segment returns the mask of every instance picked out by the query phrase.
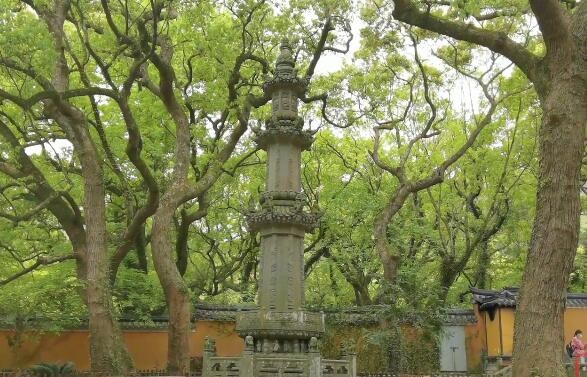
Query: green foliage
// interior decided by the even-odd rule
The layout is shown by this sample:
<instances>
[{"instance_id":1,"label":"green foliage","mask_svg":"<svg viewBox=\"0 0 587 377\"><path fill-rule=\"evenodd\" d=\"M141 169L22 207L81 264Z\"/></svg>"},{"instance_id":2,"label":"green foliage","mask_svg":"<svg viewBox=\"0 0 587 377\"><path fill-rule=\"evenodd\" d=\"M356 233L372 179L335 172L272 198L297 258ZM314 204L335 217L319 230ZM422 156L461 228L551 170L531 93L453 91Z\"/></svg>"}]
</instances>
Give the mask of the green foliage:
<instances>
[{"instance_id":1,"label":"green foliage","mask_svg":"<svg viewBox=\"0 0 587 377\"><path fill-rule=\"evenodd\" d=\"M33 376L38 377L66 377L74 374L75 370L74 364L70 362L61 364L55 363L40 363L33 366L29 369Z\"/></svg>"},{"instance_id":2,"label":"green foliage","mask_svg":"<svg viewBox=\"0 0 587 377\"><path fill-rule=\"evenodd\" d=\"M86 309L80 294L82 287L77 279L71 275L72 262L63 263L49 271L40 271L31 276L20 278L17 284L9 286L5 289L0 290L0 299L3 303L0 307L0 315L2 319L2 325L20 331L28 330L53 331L59 331L65 328L75 328L83 324L86 317Z\"/></svg>"},{"instance_id":3,"label":"green foliage","mask_svg":"<svg viewBox=\"0 0 587 377\"><path fill-rule=\"evenodd\" d=\"M521 72L498 60L490 67L493 56L469 44L453 42L421 30L403 28L391 22L391 8L381 2L323 1L297 0L276 4L247 1L166 2L158 32L173 43L174 93L190 116L191 165L188 177L195 183L210 169L237 122L236 104L242 104L248 94L258 94L265 75L259 61L247 60L238 74L239 81L235 103L227 102L236 57L244 51L273 63L280 39L286 34L296 47L300 74L308 65L326 16L332 16L337 30L329 35L328 46L344 48L349 26L360 46L335 72L314 76L308 96L328 92L327 122L321 114L321 102L301 106L307 127L320 128L311 150L303 153L303 186L309 209L323 212L321 228L306 238L306 299L308 307L329 308L387 302L386 293L394 297L380 317L396 328L406 319L434 342L440 312L447 306L470 306L462 297L483 269L488 289L519 285L528 246L535 203L538 101ZM265 181L265 151L255 151L252 132L246 132L223 167L224 173L201 198L190 200L177 209L170 237L177 242L184 217L206 206L206 215L187 226L185 281L193 303L253 303L258 279L259 235L247 231L244 215L255 206ZM115 254L135 213L148 200L145 180L127 154L129 130L118 101L103 96L71 98L88 118L91 137L103 161L109 257ZM0 134L0 162L22 168L19 157L24 149L49 185L67 198L65 209L76 208L85 216L83 182L78 152L72 150L72 138L56 122L46 119L42 102L24 111L7 99L0 102L0 118L19 141L17 147ZM0 289L0 313L9 327L21 329L37 326L46 331L80 326L88 315L83 299L82 266L73 259L40 267ZM75 2L64 29L68 45L65 54L71 70L69 87L76 90L86 86L121 89L134 60L133 51L112 33L99 2ZM394 167L406 156L404 175L413 180L424 178L463 144L490 105L473 78L503 70L488 89L497 95L513 94L500 102L491 121L465 155L447 170L443 182L409 198L387 228L387 239L402 260L397 281L387 286L373 236L373 223L399 186L399 180L373 162L374 128L379 136L380 161ZM141 156L163 194L171 183L177 127L163 101L147 86L162 79L153 64L147 64L131 85L129 107L141 136ZM46 207L23 220L0 217L0 281L13 277L41 260L71 254L74 248L62 225ZM145 220L142 232L120 266L113 285L114 314L142 319L166 314L164 295L153 268L150 245L152 218ZM51 79L57 57L52 35L31 8L15 0L0 0L0 58L9 57ZM30 190L34 178L11 176L0 172L0 212L14 217L34 210L39 203ZM444 7L432 7L432 13L463 21L497 8L519 13L527 9L527 1L455 1ZM416 372L416 346L398 332L376 330L367 335L371 346L391 345L381 357L399 354L402 358L388 363ZM149 18L147 2L130 2L127 9L112 2L113 22L132 37L138 37L136 24ZM0 87L11 95L27 98L43 90L33 78L5 67L0 72ZM525 18L511 17L484 21L483 27L498 30L503 26L538 52L543 47ZM587 272L585 246L581 245L571 289L584 291ZM467 246L503 213L508 214L497 232L466 256ZM430 119L431 109L425 97L424 73L438 114L429 136L410 144ZM257 126L269 116L269 107L252 110L250 126ZM423 68L417 66L411 36L416 41ZM109 68L109 80L101 70L100 61ZM457 273L445 279L447 269ZM482 215L474 216L471 203ZM34 2L41 7L52 2Z\"/></svg>"},{"instance_id":4,"label":"green foliage","mask_svg":"<svg viewBox=\"0 0 587 377\"><path fill-rule=\"evenodd\" d=\"M165 311L164 298L161 286L154 271L152 271L145 275L143 272L134 268L123 268L117 276L116 284L113 291L115 308L120 315L140 321L150 321L152 314L160 314Z\"/></svg>"},{"instance_id":5,"label":"green foliage","mask_svg":"<svg viewBox=\"0 0 587 377\"><path fill-rule=\"evenodd\" d=\"M438 347L436 346L434 337L428 333L420 331L415 332L398 328L395 329L391 328L371 332L367 334L367 342L374 346L378 349L381 356L379 367L375 367L374 371L378 371L383 370L390 373L398 373L421 374L430 373L439 369L439 358ZM380 365L384 365L383 369Z\"/></svg>"},{"instance_id":6,"label":"green foliage","mask_svg":"<svg viewBox=\"0 0 587 377\"><path fill-rule=\"evenodd\" d=\"M377 323L355 325L348 323L341 325L328 325L325 336L321 340L321 345L320 349L323 356L327 358L338 358L348 352L357 353L357 368L362 373L380 373L384 372L391 373L424 374L433 372L438 370L438 360L437 333L430 329L415 328L408 322L398 323L381 320ZM373 308L376 313L380 310Z\"/></svg>"}]
</instances>

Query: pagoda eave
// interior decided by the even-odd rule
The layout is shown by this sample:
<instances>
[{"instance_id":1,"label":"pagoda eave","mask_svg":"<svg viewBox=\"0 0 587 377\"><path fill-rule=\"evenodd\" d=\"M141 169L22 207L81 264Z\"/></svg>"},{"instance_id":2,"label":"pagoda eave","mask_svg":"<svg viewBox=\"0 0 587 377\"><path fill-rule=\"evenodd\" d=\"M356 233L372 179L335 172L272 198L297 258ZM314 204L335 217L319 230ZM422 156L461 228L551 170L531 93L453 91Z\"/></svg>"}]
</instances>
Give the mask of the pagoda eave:
<instances>
[{"instance_id":1,"label":"pagoda eave","mask_svg":"<svg viewBox=\"0 0 587 377\"><path fill-rule=\"evenodd\" d=\"M250 335L256 338L271 338L277 336L284 338L299 339L309 339L312 337L319 337L324 333L325 329L324 317L323 313L308 312L301 310L295 310L283 312L274 310L258 309L260 310L248 311L237 314L237 324L236 331L243 337ZM287 326L283 325L287 322Z\"/></svg>"},{"instance_id":2,"label":"pagoda eave","mask_svg":"<svg viewBox=\"0 0 587 377\"><path fill-rule=\"evenodd\" d=\"M299 227L306 233L310 233L319 227L321 214L315 213L298 212L298 213L271 211L258 211L247 214L247 225L250 232L263 231L264 228L273 227L281 225Z\"/></svg>"},{"instance_id":3,"label":"pagoda eave","mask_svg":"<svg viewBox=\"0 0 587 377\"><path fill-rule=\"evenodd\" d=\"M267 95L271 95L274 91L279 89L286 88L293 91L301 97L305 93L307 89L308 84L308 80L304 78L292 77L277 76L263 83L263 90Z\"/></svg>"}]
</instances>

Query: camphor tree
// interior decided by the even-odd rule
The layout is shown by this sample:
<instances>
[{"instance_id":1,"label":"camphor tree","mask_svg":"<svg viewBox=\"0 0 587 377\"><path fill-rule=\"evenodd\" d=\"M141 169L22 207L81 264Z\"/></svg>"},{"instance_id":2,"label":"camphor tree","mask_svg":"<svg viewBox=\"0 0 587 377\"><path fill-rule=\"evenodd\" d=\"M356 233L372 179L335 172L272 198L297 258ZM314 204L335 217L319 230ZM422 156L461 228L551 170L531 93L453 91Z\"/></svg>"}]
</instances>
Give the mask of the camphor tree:
<instances>
[{"instance_id":1,"label":"camphor tree","mask_svg":"<svg viewBox=\"0 0 587 377\"><path fill-rule=\"evenodd\" d=\"M506 2L494 1L456 2L395 0L385 5L388 10L393 9L393 17L398 21L489 49L510 59L532 84L540 100L543 116L539 133L539 179L534 227L516 311L513 362L513 376L528 376L532 373L547 376L563 375L561 352L564 343L563 318L568 282L578 242L580 209L580 170L584 149L584 132L587 116L587 1L538 0ZM538 23L540 35L533 35L532 23ZM528 352L537 344L541 344L541 352Z\"/></svg>"},{"instance_id":2,"label":"camphor tree","mask_svg":"<svg viewBox=\"0 0 587 377\"><path fill-rule=\"evenodd\" d=\"M519 206L517 192L520 182L528 180L529 168L519 168L514 158L527 151L515 145L517 126L512 129L509 133L508 144L495 148L474 148L461 160L454 176L441 184L427 190L425 195L429 216L428 222L433 224L428 243L439 264L438 271L441 301L445 301L450 290L459 277L464 276L472 286L486 285L490 261L490 256L494 249L490 243L503 228L505 224L512 216L510 206ZM470 274L470 262L476 259L480 261L474 274Z\"/></svg>"},{"instance_id":3,"label":"camphor tree","mask_svg":"<svg viewBox=\"0 0 587 377\"><path fill-rule=\"evenodd\" d=\"M197 176L202 183L193 189L201 194L216 181L247 125L232 127L223 123L240 108L234 104L241 96L236 90L246 56L235 56L229 48L215 69L202 70L202 65L214 60L201 53L185 56L185 82L181 86L171 64L170 25L179 11L166 3L111 9L108 2L83 4L61 1L37 3L31 1L26 3L8 2L2 8L6 19L2 60L4 84L0 96L5 99L0 126L3 144L11 152L3 155L2 172L13 180L5 197L11 196L16 201L31 202L28 211L5 217L14 222L26 220L46 209L56 217L72 244L72 253L51 257L39 256L36 263L19 272L15 276L64 259L76 259L79 279L83 282L85 300L88 307L91 341L90 352L93 371L115 375L127 373L133 365L124 346L112 306L111 286L121 262L140 239L147 219L160 208L159 192L166 192L170 177L165 173L169 166L166 141L174 138L182 148L186 145L212 152L208 154L198 151L209 162L196 166L197 153L187 158L201 173ZM199 15L202 28L191 37L205 39L206 28L231 28L230 17L215 17L211 4L202 3L180 9L187 16ZM114 197L123 197L127 221L122 232L109 241L107 235L107 205L115 202ZM170 369L180 371L187 367L189 347L177 349L170 346ZM57 138L68 140L73 146L73 156L45 152ZM208 84L208 107L194 109L202 96L192 85L192 79L200 85ZM172 138L166 137L153 126L172 127L174 119L176 128ZM168 289L171 275L161 274L168 296L175 303L173 287ZM24 148L37 144L44 149L39 157L31 156ZM165 266L164 254L154 247L158 272ZM175 91L183 88L182 105L187 111L180 110ZM212 138L205 138L207 122L217 131ZM178 344L189 334L178 337L172 332L169 343ZM216 122L205 114L219 111L221 120ZM39 33L34 36L25 33L26 27ZM186 164L186 154L182 154L177 163ZM27 206L14 207L10 202L11 210L18 212ZM150 141L146 153L142 153L145 140ZM218 44L227 44L228 40L214 40ZM244 103L247 116L251 105ZM233 36L227 33L220 36L229 39ZM224 82L217 80L218 76L228 78ZM136 193L147 190L146 197ZM82 182L83 191L76 188Z\"/></svg>"},{"instance_id":4,"label":"camphor tree","mask_svg":"<svg viewBox=\"0 0 587 377\"><path fill-rule=\"evenodd\" d=\"M311 151L305 154L303 176L304 189L312 198L311 202L323 212L320 229L306 248L306 258L305 271L308 278L307 286L321 298L325 305L348 305L352 296L356 306L373 304L373 283L379 276L380 265L373 251L371 232L373 215L378 207L378 199L386 183L380 169L371 161L367 159L368 149L372 144L369 139L358 136L355 130L344 130L344 136L338 138L332 131L324 130L319 133ZM330 288L324 286L317 281L329 282ZM342 292L347 283L350 289Z\"/></svg>"},{"instance_id":5,"label":"camphor tree","mask_svg":"<svg viewBox=\"0 0 587 377\"><path fill-rule=\"evenodd\" d=\"M533 185L531 177L534 165L526 160L534 154L534 125L536 118L532 107L538 100L527 90L524 95L507 98L494 118L493 124L479 139L479 143L473 146L451 171L451 176L438 186L426 189L428 209L432 208L428 222L434 224L429 239L434 252L439 258L439 279L442 302L459 276L463 276L474 286L487 283L486 272L489 268L490 255L493 251L490 241L496 236L524 201L520 196L520 187L526 184ZM474 79L485 92L491 89L474 74L480 69L473 64L477 58L467 50L461 50L458 43L450 41L447 45L438 49L434 54L463 76ZM516 87L527 88L527 83L518 72L501 75L508 65L498 70L499 84L494 90L505 91ZM465 272L471 260L480 260L474 278ZM490 52L490 58L486 60L490 67L497 63L496 54Z\"/></svg>"},{"instance_id":6,"label":"camphor tree","mask_svg":"<svg viewBox=\"0 0 587 377\"><path fill-rule=\"evenodd\" d=\"M472 81L482 94L479 104L480 111L460 111L450 99L442 96L441 91L450 89L450 82L445 82L439 71L428 65L421 55L420 39L426 39L425 34L399 28L379 29L366 28L364 47L359 56L368 64L368 72L353 75L348 81L351 89L364 94L359 96L357 113L361 114L361 122L374 125L375 139L371 156L374 163L393 178L392 187L373 222L373 236L376 252L382 264L386 285L395 284L401 264L403 245L409 244L414 252L422 239L402 240L398 238L392 240L390 225L410 196L442 182L447 174L476 142L484 130L494 124L496 115L507 99L524 91L524 87L501 91L497 89L499 78L508 67L498 63L498 56L489 56L489 66L462 76L462 80ZM372 23L378 23L378 14L366 10L364 19ZM409 45L410 55L403 53L401 47L404 43ZM380 87L381 79L389 83L387 87Z\"/></svg>"},{"instance_id":7,"label":"camphor tree","mask_svg":"<svg viewBox=\"0 0 587 377\"><path fill-rule=\"evenodd\" d=\"M108 256L106 232L106 214L102 159L98 154L98 148L91 136L85 112L71 99L81 95L111 94L106 89L77 87L72 89L77 83L71 78L72 70L66 56L69 46L65 35L64 24L70 10L70 3L57 1L51 4L3 4L4 28L3 51L0 62L3 68L1 96L3 100L2 119L0 126L3 144L11 153L4 154L1 172L16 182L14 189L29 192L28 198L35 204L29 211L18 215L24 220L47 208L57 219L71 242L72 253L61 258L76 258L77 275L84 284L83 288L89 314L89 327L92 341L90 348L94 370L118 374L129 371L132 363L121 338L120 330L112 312L112 301L108 276ZM41 144L55 138L64 138L70 141L77 156L83 183L83 212L70 192L55 187L24 149L32 139ZM30 37L28 42L35 38L53 48L39 50L39 45L33 43L21 51L16 50L26 44L27 40L17 42L9 38L20 32L18 23L30 26L39 34ZM48 259L43 257L41 264L48 264Z\"/></svg>"}]
</instances>

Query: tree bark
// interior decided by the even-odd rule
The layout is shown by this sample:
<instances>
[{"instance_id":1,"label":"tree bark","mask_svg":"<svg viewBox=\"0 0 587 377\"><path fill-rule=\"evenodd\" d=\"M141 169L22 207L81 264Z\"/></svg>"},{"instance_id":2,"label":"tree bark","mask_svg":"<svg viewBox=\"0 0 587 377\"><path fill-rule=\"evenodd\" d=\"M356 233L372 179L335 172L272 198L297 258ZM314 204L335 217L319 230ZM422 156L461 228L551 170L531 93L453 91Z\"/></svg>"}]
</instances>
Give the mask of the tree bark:
<instances>
[{"instance_id":1,"label":"tree bark","mask_svg":"<svg viewBox=\"0 0 587 377\"><path fill-rule=\"evenodd\" d=\"M51 118L55 120L68 136L74 147L74 152L79 159L81 165L84 184L84 196L83 217L85 221L85 245L77 246L83 249L85 265L84 270L86 302L89 314L90 352L92 372L113 376L126 375L133 369L132 361L124 343L118 322L114 316L111 290L109 280L109 261L106 226L105 186L103 176L102 160L90 135L87 120L83 112L64 100L60 98L45 101L44 112ZM56 92L63 92L69 88L70 70L65 56L66 42L64 23L70 5L69 1L54 1L53 9L39 8L39 13L46 23L54 39L54 46L57 57L51 79L51 84Z\"/></svg>"},{"instance_id":2,"label":"tree bark","mask_svg":"<svg viewBox=\"0 0 587 377\"><path fill-rule=\"evenodd\" d=\"M484 289L489 289L489 279L488 272L491 262L491 256L489 252L489 248L488 241L480 243L479 251L479 255L477 265L475 271L474 283L477 288Z\"/></svg>"},{"instance_id":3,"label":"tree bark","mask_svg":"<svg viewBox=\"0 0 587 377\"><path fill-rule=\"evenodd\" d=\"M392 219L403 206L411 192L407 185L401 185L391 198L387 205L376 218L374 223L373 234L375 241L375 250L379 256L383 266L384 276L385 283L391 284L396 281L401 259L399 253L394 251L388 240L387 231L388 226Z\"/></svg>"},{"instance_id":4,"label":"tree bark","mask_svg":"<svg viewBox=\"0 0 587 377\"><path fill-rule=\"evenodd\" d=\"M564 344L564 315L569 277L572 270L578 242L581 206L580 197L580 171L584 149L585 127L587 123L587 4L581 2L572 18L557 2L532 0L530 4L537 18L547 50L543 63L543 82L548 83L545 90L539 90L543 114L539 135L539 186L537 191L536 214L532 232L532 237L517 305L514 335L513 373L516 377L529 375L560 376L565 375L560 354ZM541 352L527 352L537 344L541 344Z\"/></svg>"},{"instance_id":5,"label":"tree bark","mask_svg":"<svg viewBox=\"0 0 587 377\"><path fill-rule=\"evenodd\" d=\"M563 320L569 276L571 272L578 242L581 204L580 199L580 172L583 149L584 131L587 120L587 95L584 82L571 75L553 80L552 88L543 101L544 112L540 134L539 186L537 195L536 216L533 228L530 250L528 254L516 312L514 341L514 376L529 376L534 369L542 376L554 376L563 375L561 352L564 342ZM541 352L527 352L539 343Z\"/></svg>"},{"instance_id":6,"label":"tree bark","mask_svg":"<svg viewBox=\"0 0 587 377\"><path fill-rule=\"evenodd\" d=\"M374 303L373 302L368 291L368 287L364 285L354 284L352 284L355 296L355 302L357 306L362 306L371 305Z\"/></svg>"},{"instance_id":7,"label":"tree bark","mask_svg":"<svg viewBox=\"0 0 587 377\"><path fill-rule=\"evenodd\" d=\"M95 150L90 149L81 153L80 159L83 170L84 180L84 209L87 238L87 281L86 293L89 316L89 320L91 367L93 371L115 375L127 375L132 369L132 361L124 343L119 325L113 313L112 296L109 278L109 263L106 232L105 197L102 168ZM91 139L86 141L91 144Z\"/></svg>"},{"instance_id":8,"label":"tree bark","mask_svg":"<svg viewBox=\"0 0 587 377\"><path fill-rule=\"evenodd\" d=\"M47 105L47 112L68 134L74 146L74 150L80 161L84 183L84 202L83 209L86 232L86 236L83 254L85 263L85 293L89 316L90 349L91 365L92 371L96 373L106 373L112 376L124 375L129 373L133 368L132 360L123 341L119 324L114 316L109 271L110 264L107 243L105 191L103 175L102 161L90 136L84 114L80 111L65 103L59 105L51 104Z\"/></svg>"},{"instance_id":9,"label":"tree bark","mask_svg":"<svg viewBox=\"0 0 587 377\"><path fill-rule=\"evenodd\" d=\"M168 342L168 373L175 375L182 375L189 372L189 365L190 345L189 341L190 327L190 298L189 291L174 261L173 254L172 240L173 216L178 205L176 201L172 200L172 191L165 194L153 219L152 239L153 257L154 266L164 291L169 313Z\"/></svg>"},{"instance_id":10,"label":"tree bark","mask_svg":"<svg viewBox=\"0 0 587 377\"><path fill-rule=\"evenodd\" d=\"M152 54L151 59L159 73L159 95L174 122L176 127L175 160L172 177L172 182L169 188L162 197L153 218L151 242L154 266L164 291L169 312L168 343L168 373L175 375L183 375L189 373L190 340L190 292L181 275L173 258L174 244L175 240L173 236L174 216L177 209L185 200L186 194L189 190L188 183L188 172L191 157L190 144L191 138L188 119L175 95L173 86L175 74L171 64L173 50L168 40L162 39L162 55Z\"/></svg>"},{"instance_id":11,"label":"tree bark","mask_svg":"<svg viewBox=\"0 0 587 377\"><path fill-rule=\"evenodd\" d=\"M187 182L190 153L189 144L190 137L188 120L182 113L174 97L169 82L162 81L161 86L166 93L164 101L174 118L176 125L176 145L175 154L176 162L174 168L172 185L163 196L153 218L152 238L151 242L154 266L164 291L169 312L168 343L168 373L175 375L182 375L188 373L190 366L189 362L190 348L189 338L190 330L190 298L189 290L182 277L173 258L174 244L173 233L174 215L188 189Z\"/></svg>"}]
</instances>

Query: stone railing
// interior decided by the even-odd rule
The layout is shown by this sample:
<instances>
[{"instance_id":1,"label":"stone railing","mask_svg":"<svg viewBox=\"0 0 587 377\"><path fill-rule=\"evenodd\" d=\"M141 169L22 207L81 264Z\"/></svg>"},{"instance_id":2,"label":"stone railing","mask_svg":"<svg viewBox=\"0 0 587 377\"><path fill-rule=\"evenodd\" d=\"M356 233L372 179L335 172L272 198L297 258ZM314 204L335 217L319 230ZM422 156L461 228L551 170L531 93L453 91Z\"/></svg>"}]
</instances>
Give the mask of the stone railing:
<instances>
[{"instance_id":1,"label":"stone railing","mask_svg":"<svg viewBox=\"0 0 587 377\"><path fill-rule=\"evenodd\" d=\"M511 366L507 366L497 371L482 373L456 372L434 372L421 374L397 373L360 373L356 376L361 377L512 377L512 371Z\"/></svg>"},{"instance_id":2,"label":"stone railing","mask_svg":"<svg viewBox=\"0 0 587 377\"><path fill-rule=\"evenodd\" d=\"M240 369L240 362L241 358L237 357L222 357L212 356L206 359L206 364L204 367L206 370L204 374L209 377L238 377Z\"/></svg>"},{"instance_id":3,"label":"stone railing","mask_svg":"<svg viewBox=\"0 0 587 377\"><path fill-rule=\"evenodd\" d=\"M328 377L356 377L353 373L356 369L354 354L347 357L341 360L335 360L321 359L318 353L309 353L296 355L292 354L287 355L271 354L266 355L249 352L245 352L241 358L209 356L205 358L203 368L203 377L275 377L279 376L296 377L321 376Z\"/></svg>"},{"instance_id":4,"label":"stone railing","mask_svg":"<svg viewBox=\"0 0 587 377\"><path fill-rule=\"evenodd\" d=\"M322 359L321 362L322 375L330 377L351 377L351 366L349 360L334 360Z\"/></svg>"},{"instance_id":5,"label":"stone railing","mask_svg":"<svg viewBox=\"0 0 587 377\"><path fill-rule=\"evenodd\" d=\"M181 377L202 377L201 371L192 371L180 376L172 374L168 371L163 369L146 369L144 370L137 370L132 373L127 375L129 377L146 377L163 376L170 377L168 376ZM39 377L35 374L28 369L19 370L11 369L0 369L0 377ZM106 374L94 373L90 371L74 371L67 375L69 377L110 377L110 374Z\"/></svg>"},{"instance_id":6,"label":"stone railing","mask_svg":"<svg viewBox=\"0 0 587 377\"><path fill-rule=\"evenodd\" d=\"M278 357L255 357L255 364L253 376L258 377L288 376L293 377L300 377L308 375L308 368L307 359L301 358L292 358L286 357L282 358Z\"/></svg>"},{"instance_id":7,"label":"stone railing","mask_svg":"<svg viewBox=\"0 0 587 377\"><path fill-rule=\"evenodd\" d=\"M485 375L485 376L490 377L512 377L512 367L513 366L509 365L497 371Z\"/></svg>"},{"instance_id":8,"label":"stone railing","mask_svg":"<svg viewBox=\"0 0 587 377\"><path fill-rule=\"evenodd\" d=\"M357 377L485 377L487 376L479 373L455 372L435 372L415 374L411 373L392 373L382 372L380 373L359 373Z\"/></svg>"}]
</instances>

